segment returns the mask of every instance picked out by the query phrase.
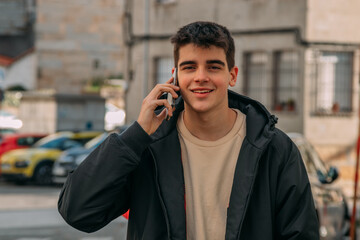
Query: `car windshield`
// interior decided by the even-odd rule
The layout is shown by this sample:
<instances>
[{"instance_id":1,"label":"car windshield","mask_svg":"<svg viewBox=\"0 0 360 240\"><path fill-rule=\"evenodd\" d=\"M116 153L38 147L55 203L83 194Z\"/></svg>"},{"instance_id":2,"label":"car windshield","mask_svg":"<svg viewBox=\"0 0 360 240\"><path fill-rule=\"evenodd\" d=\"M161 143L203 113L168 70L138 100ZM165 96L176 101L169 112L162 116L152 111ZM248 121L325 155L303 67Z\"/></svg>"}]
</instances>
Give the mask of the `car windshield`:
<instances>
[{"instance_id":1,"label":"car windshield","mask_svg":"<svg viewBox=\"0 0 360 240\"><path fill-rule=\"evenodd\" d=\"M312 145L305 141L296 139L293 139L299 149L304 162L307 170L309 174L316 175L320 173L323 175L327 174L328 170L326 166L319 156L315 149L314 149Z\"/></svg>"},{"instance_id":2,"label":"car windshield","mask_svg":"<svg viewBox=\"0 0 360 240\"><path fill-rule=\"evenodd\" d=\"M318 154L311 144L306 143L307 145L308 150L309 148L308 154L311 154L313 159L313 163L318 171L323 172L321 173L326 174L328 170L326 166L319 156Z\"/></svg>"},{"instance_id":3,"label":"car windshield","mask_svg":"<svg viewBox=\"0 0 360 240\"><path fill-rule=\"evenodd\" d=\"M62 143L68 138L64 137L57 138L48 140L49 141L43 141L43 139L39 141L39 142L34 145L34 147L39 148L45 148L49 149L51 148L55 149L61 148L62 144Z\"/></svg>"},{"instance_id":4,"label":"car windshield","mask_svg":"<svg viewBox=\"0 0 360 240\"><path fill-rule=\"evenodd\" d=\"M86 143L84 147L87 149L95 148L103 142L108 135L107 133L104 133L92 139Z\"/></svg>"},{"instance_id":5,"label":"car windshield","mask_svg":"<svg viewBox=\"0 0 360 240\"><path fill-rule=\"evenodd\" d=\"M53 148L53 146L60 146L60 143L64 141L64 139L68 139L70 135L65 133L61 134L52 134L42 138L33 145L33 147L38 148Z\"/></svg>"}]
</instances>

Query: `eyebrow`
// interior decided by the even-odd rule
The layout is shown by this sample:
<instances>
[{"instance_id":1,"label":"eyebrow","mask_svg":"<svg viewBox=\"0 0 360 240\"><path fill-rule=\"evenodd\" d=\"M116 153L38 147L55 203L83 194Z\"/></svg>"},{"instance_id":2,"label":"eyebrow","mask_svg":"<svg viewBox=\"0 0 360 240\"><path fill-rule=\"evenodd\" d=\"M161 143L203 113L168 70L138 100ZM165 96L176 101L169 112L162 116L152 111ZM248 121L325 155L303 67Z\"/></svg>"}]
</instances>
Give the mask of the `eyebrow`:
<instances>
[{"instance_id":1,"label":"eyebrow","mask_svg":"<svg viewBox=\"0 0 360 240\"><path fill-rule=\"evenodd\" d=\"M219 60L207 60L206 63L209 64L218 64L224 66L225 66L225 63L223 61ZM184 65L189 65L196 64L196 61L183 61L185 62L181 62L179 65L180 67Z\"/></svg>"},{"instance_id":2,"label":"eyebrow","mask_svg":"<svg viewBox=\"0 0 360 240\"><path fill-rule=\"evenodd\" d=\"M224 66L225 66L225 63L223 61L219 60L209 60L205 62L208 64L218 64Z\"/></svg>"},{"instance_id":3,"label":"eyebrow","mask_svg":"<svg viewBox=\"0 0 360 240\"><path fill-rule=\"evenodd\" d=\"M179 65L180 67L184 65L191 65L197 63L194 61L183 61L185 62L181 62Z\"/></svg>"}]
</instances>

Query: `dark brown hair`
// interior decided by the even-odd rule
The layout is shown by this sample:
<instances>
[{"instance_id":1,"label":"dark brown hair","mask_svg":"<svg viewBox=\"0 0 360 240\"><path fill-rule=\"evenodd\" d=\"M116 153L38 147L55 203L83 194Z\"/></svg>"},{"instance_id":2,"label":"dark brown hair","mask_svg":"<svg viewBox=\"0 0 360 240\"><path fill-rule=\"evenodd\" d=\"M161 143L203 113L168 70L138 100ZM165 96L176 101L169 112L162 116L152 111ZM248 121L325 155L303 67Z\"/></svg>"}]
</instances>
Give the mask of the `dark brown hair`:
<instances>
[{"instance_id":1,"label":"dark brown hair","mask_svg":"<svg viewBox=\"0 0 360 240\"><path fill-rule=\"evenodd\" d=\"M199 47L203 47L208 48L211 46L215 46L223 49L224 50L229 71L234 67L235 63L234 56L235 52L235 48L234 41L230 33L227 28L216 23L210 22L197 21L184 26L178 30L176 34L171 37L171 41L174 45L174 62L176 67L179 59L179 49L183 46L191 43Z\"/></svg>"}]
</instances>

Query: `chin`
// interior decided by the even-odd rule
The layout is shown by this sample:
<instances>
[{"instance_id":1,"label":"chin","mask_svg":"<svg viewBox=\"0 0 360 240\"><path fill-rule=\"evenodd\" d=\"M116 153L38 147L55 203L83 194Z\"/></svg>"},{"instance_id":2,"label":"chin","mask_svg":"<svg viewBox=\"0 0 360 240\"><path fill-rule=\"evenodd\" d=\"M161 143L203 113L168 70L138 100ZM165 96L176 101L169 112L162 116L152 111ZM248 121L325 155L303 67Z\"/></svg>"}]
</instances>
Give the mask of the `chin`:
<instances>
[{"instance_id":1,"label":"chin","mask_svg":"<svg viewBox=\"0 0 360 240\"><path fill-rule=\"evenodd\" d=\"M209 106L198 106L194 105L196 106L189 106L192 111L199 113L204 113L209 111L210 110Z\"/></svg>"}]
</instances>

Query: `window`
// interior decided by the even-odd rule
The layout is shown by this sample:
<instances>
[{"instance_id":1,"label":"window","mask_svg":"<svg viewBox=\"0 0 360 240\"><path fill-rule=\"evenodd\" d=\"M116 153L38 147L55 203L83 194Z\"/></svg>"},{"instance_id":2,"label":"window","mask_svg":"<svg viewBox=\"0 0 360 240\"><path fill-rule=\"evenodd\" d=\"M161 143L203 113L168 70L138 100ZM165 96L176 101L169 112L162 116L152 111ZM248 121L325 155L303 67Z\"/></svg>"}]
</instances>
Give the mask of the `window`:
<instances>
[{"instance_id":1,"label":"window","mask_svg":"<svg viewBox=\"0 0 360 240\"><path fill-rule=\"evenodd\" d=\"M32 145L37 141L43 137L38 136L40 137L26 137L20 138L17 140L17 144L21 146L30 146Z\"/></svg>"},{"instance_id":2,"label":"window","mask_svg":"<svg viewBox=\"0 0 360 240\"><path fill-rule=\"evenodd\" d=\"M98 59L94 59L93 62L93 69L99 69L100 67L100 60Z\"/></svg>"},{"instance_id":3,"label":"window","mask_svg":"<svg viewBox=\"0 0 360 240\"><path fill-rule=\"evenodd\" d=\"M290 51L286 52L275 52L274 57L274 102L273 109L279 111L295 111L298 104L299 94L298 68L299 61L297 52Z\"/></svg>"},{"instance_id":4,"label":"window","mask_svg":"<svg viewBox=\"0 0 360 240\"><path fill-rule=\"evenodd\" d=\"M62 142L62 144L60 148L61 150L65 150L76 147L81 147L82 145L82 144L74 140L68 139L66 139L66 140Z\"/></svg>"},{"instance_id":5,"label":"window","mask_svg":"<svg viewBox=\"0 0 360 240\"><path fill-rule=\"evenodd\" d=\"M352 111L352 81L353 75L352 71L353 65L353 52L316 51L314 55L313 68L313 77L314 77L312 89L313 103L313 111L316 113L325 114L344 113Z\"/></svg>"},{"instance_id":6,"label":"window","mask_svg":"<svg viewBox=\"0 0 360 240\"><path fill-rule=\"evenodd\" d=\"M246 53L244 57L244 64L245 62L244 71L244 91L246 95L254 99L259 101L263 104L268 107L271 105L271 85L269 79L269 75L267 71L268 58L266 53L256 52L258 53Z\"/></svg>"},{"instance_id":7,"label":"window","mask_svg":"<svg viewBox=\"0 0 360 240\"><path fill-rule=\"evenodd\" d=\"M161 3L164 4L169 3L173 3L177 1L175 0L157 0L157 3Z\"/></svg>"},{"instance_id":8,"label":"window","mask_svg":"<svg viewBox=\"0 0 360 240\"><path fill-rule=\"evenodd\" d=\"M169 57L161 57L163 58L158 58L156 61L156 83L159 84L165 83L167 81L171 78L171 71L174 66L173 58Z\"/></svg>"},{"instance_id":9,"label":"window","mask_svg":"<svg viewBox=\"0 0 360 240\"><path fill-rule=\"evenodd\" d=\"M259 101L267 107L277 111L291 112L295 111L299 100L299 56L297 51L276 51L273 58L272 71L269 71L269 66L271 66L267 53L261 52L246 53L244 56L244 90L245 94L254 99Z\"/></svg>"},{"instance_id":10,"label":"window","mask_svg":"<svg viewBox=\"0 0 360 240\"><path fill-rule=\"evenodd\" d=\"M59 138L55 138L48 141L45 141L49 138L43 138L43 140L38 142L35 147L39 148L56 149L61 149L61 147L63 143L67 138L65 137L61 137Z\"/></svg>"}]
</instances>

